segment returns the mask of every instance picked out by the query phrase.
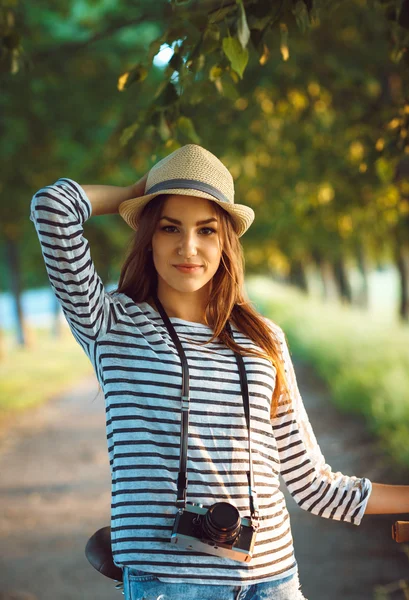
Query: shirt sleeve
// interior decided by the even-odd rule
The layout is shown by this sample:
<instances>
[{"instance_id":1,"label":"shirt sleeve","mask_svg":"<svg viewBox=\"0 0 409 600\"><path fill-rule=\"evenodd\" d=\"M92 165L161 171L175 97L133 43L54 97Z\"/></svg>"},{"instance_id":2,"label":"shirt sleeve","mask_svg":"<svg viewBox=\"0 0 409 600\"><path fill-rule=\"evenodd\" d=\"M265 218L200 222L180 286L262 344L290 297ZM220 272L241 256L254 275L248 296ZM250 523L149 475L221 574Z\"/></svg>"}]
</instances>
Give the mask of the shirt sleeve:
<instances>
[{"instance_id":1,"label":"shirt sleeve","mask_svg":"<svg viewBox=\"0 0 409 600\"><path fill-rule=\"evenodd\" d=\"M32 197L30 219L34 223L41 247L49 280L55 295L61 306L66 319L74 336L86 351L89 344L105 334L109 315L109 297L100 278L96 272L91 256L89 244L83 235L83 223L92 215L92 206L82 187L73 180L61 178L54 184L41 189Z\"/></svg>"},{"instance_id":2,"label":"shirt sleeve","mask_svg":"<svg viewBox=\"0 0 409 600\"><path fill-rule=\"evenodd\" d=\"M287 399L281 397L276 417L272 421L273 432L277 443L280 461L280 473L290 493L300 507L316 515L337 520L349 522L356 525L360 525L372 488L370 479L344 475L340 472L333 472L331 467L327 464L316 439L297 385L296 377L288 346L283 331L274 324L275 334L280 343L290 395Z\"/></svg>"}]
</instances>

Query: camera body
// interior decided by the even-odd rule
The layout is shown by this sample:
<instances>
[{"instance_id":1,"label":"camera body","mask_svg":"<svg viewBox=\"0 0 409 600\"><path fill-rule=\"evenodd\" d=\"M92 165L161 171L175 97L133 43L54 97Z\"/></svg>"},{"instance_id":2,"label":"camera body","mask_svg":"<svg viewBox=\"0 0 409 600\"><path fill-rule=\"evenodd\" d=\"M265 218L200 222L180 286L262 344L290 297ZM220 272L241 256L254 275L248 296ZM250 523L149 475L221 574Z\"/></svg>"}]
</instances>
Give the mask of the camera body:
<instances>
[{"instance_id":1,"label":"camera body","mask_svg":"<svg viewBox=\"0 0 409 600\"><path fill-rule=\"evenodd\" d=\"M226 502L219 502L214 504L208 509L199 504L186 504L185 508L179 510L176 516L171 537L171 543L177 544L189 550L194 550L243 562L251 562L256 536L256 529L252 524L250 518L241 518L237 508Z\"/></svg>"}]
</instances>

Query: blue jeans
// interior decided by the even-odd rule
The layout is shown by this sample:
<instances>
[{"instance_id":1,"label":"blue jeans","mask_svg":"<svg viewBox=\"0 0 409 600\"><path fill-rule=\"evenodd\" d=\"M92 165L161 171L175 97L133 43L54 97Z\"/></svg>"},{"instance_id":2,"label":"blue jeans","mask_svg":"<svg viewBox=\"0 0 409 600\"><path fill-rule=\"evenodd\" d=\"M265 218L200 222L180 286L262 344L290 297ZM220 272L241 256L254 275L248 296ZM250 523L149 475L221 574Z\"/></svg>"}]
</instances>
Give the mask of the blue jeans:
<instances>
[{"instance_id":1,"label":"blue jeans","mask_svg":"<svg viewBox=\"0 0 409 600\"><path fill-rule=\"evenodd\" d=\"M168 583L162 582L155 576L132 568L124 567L123 571L124 591L124 600L306 600L300 590L298 574L279 580L262 583L239 586L221 585L208 585L184 583Z\"/></svg>"}]
</instances>

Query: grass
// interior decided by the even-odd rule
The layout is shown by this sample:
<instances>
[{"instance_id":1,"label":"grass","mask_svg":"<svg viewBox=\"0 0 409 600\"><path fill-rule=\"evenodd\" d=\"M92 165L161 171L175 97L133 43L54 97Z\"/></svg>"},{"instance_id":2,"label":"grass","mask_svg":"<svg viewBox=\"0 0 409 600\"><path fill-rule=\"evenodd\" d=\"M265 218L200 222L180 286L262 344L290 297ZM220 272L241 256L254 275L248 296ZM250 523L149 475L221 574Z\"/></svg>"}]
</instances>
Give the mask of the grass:
<instances>
[{"instance_id":1,"label":"grass","mask_svg":"<svg viewBox=\"0 0 409 600\"><path fill-rule=\"evenodd\" d=\"M283 286L266 278L252 277L246 281L247 292L257 309L281 326L286 333L292 353L308 361L328 385L332 393L332 399L341 411L363 414L370 430L380 440L383 450L388 453L396 464L409 468L409 357L409 328L385 318L381 314L371 313L352 307L326 303L316 298L307 297L296 289Z\"/></svg>"},{"instance_id":2,"label":"grass","mask_svg":"<svg viewBox=\"0 0 409 600\"><path fill-rule=\"evenodd\" d=\"M93 374L93 368L84 352L67 327L63 326L61 330L61 335L59 339L53 338L49 329L27 328L27 347L19 347L15 341L15 334L9 331L3 334L0 361L0 418L10 414L44 402L51 397L69 389L84 376Z\"/></svg>"}]
</instances>

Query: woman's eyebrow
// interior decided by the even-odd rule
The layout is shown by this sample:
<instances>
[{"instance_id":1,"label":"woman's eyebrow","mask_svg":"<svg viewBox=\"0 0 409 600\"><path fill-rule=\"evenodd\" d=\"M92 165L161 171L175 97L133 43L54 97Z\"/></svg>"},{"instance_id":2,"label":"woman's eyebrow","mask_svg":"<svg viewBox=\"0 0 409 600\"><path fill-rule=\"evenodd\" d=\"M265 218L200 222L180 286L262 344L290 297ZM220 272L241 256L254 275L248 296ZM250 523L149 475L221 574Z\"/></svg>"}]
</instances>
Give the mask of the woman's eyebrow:
<instances>
[{"instance_id":1,"label":"woman's eyebrow","mask_svg":"<svg viewBox=\"0 0 409 600\"><path fill-rule=\"evenodd\" d=\"M214 217L213 217L206 220L199 221L195 224L198 225L196 226L206 224L212 222L216 222L217 224L217 219ZM176 225L181 225L182 223L181 221L165 216L164 216L159 219L160 220L166 219L173 223L178 224Z\"/></svg>"}]
</instances>

